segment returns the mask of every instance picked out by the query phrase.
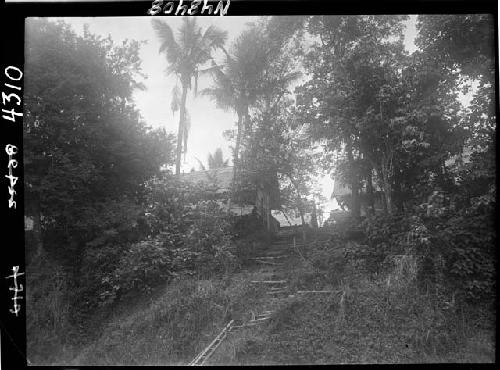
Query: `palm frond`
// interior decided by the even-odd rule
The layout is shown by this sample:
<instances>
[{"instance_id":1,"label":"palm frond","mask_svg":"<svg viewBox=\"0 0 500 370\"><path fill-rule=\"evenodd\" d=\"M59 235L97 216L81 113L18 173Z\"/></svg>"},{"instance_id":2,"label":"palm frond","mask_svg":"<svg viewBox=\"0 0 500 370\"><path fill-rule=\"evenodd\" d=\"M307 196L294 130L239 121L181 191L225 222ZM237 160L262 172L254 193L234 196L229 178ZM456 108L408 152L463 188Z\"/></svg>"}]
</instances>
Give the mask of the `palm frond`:
<instances>
[{"instance_id":1,"label":"palm frond","mask_svg":"<svg viewBox=\"0 0 500 370\"><path fill-rule=\"evenodd\" d=\"M179 45L176 41L174 37L173 32L169 25L162 21L158 19L154 18L152 21L152 26L160 40L161 45L160 45L159 53L166 53L167 60L169 64L177 64L179 60L181 53L181 49Z\"/></svg>"},{"instance_id":2,"label":"palm frond","mask_svg":"<svg viewBox=\"0 0 500 370\"><path fill-rule=\"evenodd\" d=\"M228 77L227 72L227 70L225 74L223 67L223 66L216 65L213 61L212 65L211 69L210 69L213 75L217 82L226 84L230 84L230 80L232 80ZM228 56L226 63L227 67L231 65L231 60Z\"/></svg>"},{"instance_id":3,"label":"palm frond","mask_svg":"<svg viewBox=\"0 0 500 370\"><path fill-rule=\"evenodd\" d=\"M227 39L228 32L220 29L212 25L207 28L204 33L200 43L203 46L205 46L213 50L213 49L222 48L224 45Z\"/></svg>"},{"instance_id":4,"label":"palm frond","mask_svg":"<svg viewBox=\"0 0 500 370\"><path fill-rule=\"evenodd\" d=\"M201 169L199 170L206 171L206 167L205 166L202 162L201 160L196 157L195 158L198 162L200 168Z\"/></svg>"},{"instance_id":5,"label":"palm frond","mask_svg":"<svg viewBox=\"0 0 500 370\"><path fill-rule=\"evenodd\" d=\"M201 64L208 62L211 58L213 50L223 47L227 38L227 31L223 31L218 28L214 26L209 26L205 31L202 36L198 39L192 54L193 58Z\"/></svg>"},{"instance_id":6,"label":"palm frond","mask_svg":"<svg viewBox=\"0 0 500 370\"><path fill-rule=\"evenodd\" d=\"M212 87L206 88L201 91L201 95L210 97L216 104L217 108L227 111L232 110L230 109L235 109L235 102L234 95L230 94L228 90L220 87L214 86L216 87Z\"/></svg>"},{"instance_id":7,"label":"palm frond","mask_svg":"<svg viewBox=\"0 0 500 370\"><path fill-rule=\"evenodd\" d=\"M212 65L213 66L200 69L199 70L200 75L202 75L219 72L222 71L225 66L226 65L221 65L217 64L213 61L212 60Z\"/></svg>"},{"instance_id":8,"label":"palm frond","mask_svg":"<svg viewBox=\"0 0 500 370\"><path fill-rule=\"evenodd\" d=\"M196 45L197 41L201 36L201 30L197 24L196 18L192 17L183 17L183 22L179 30L179 44L183 50L186 57L190 56L193 48Z\"/></svg>"}]
</instances>

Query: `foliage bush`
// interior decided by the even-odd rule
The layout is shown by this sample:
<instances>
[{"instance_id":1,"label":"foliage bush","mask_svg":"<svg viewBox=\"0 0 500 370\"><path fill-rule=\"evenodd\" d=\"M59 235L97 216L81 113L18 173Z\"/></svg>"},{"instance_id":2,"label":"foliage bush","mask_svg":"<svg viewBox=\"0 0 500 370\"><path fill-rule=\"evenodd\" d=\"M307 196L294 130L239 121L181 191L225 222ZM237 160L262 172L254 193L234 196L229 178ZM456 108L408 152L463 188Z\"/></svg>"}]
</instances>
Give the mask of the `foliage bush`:
<instances>
[{"instance_id":1,"label":"foliage bush","mask_svg":"<svg viewBox=\"0 0 500 370\"><path fill-rule=\"evenodd\" d=\"M26 267L26 299L29 303L26 307L26 332L27 358L33 364L49 364L67 348L67 344L72 332L69 322L70 305L67 299L68 281L67 274L44 253Z\"/></svg>"},{"instance_id":2,"label":"foliage bush","mask_svg":"<svg viewBox=\"0 0 500 370\"><path fill-rule=\"evenodd\" d=\"M372 273L379 272L383 266L383 263L389 255L401 253L401 246L399 242L404 236L409 229L408 220L400 215L392 215L378 214L367 218L362 222L361 226L364 231L365 237L364 243L360 244L355 248L350 251L352 258L359 258L364 259L366 268Z\"/></svg>"},{"instance_id":3,"label":"foliage bush","mask_svg":"<svg viewBox=\"0 0 500 370\"><path fill-rule=\"evenodd\" d=\"M125 201L108 203L109 207L103 206L102 212L95 215L95 222L88 232L86 246L80 260L79 282L72 294L72 300L80 313L84 316L98 306L107 306L126 294L134 292L150 292L154 287L168 282L172 277L181 272L206 276L218 272L228 272L237 267L233 242L233 217L221 208L216 199L210 199L212 195L209 189L184 183L171 176L167 175L146 182L142 191L143 206Z\"/></svg>"},{"instance_id":4,"label":"foliage bush","mask_svg":"<svg viewBox=\"0 0 500 370\"><path fill-rule=\"evenodd\" d=\"M148 239L134 244L124 253L120 259L117 267L113 273L103 277L101 281L103 288L99 296L101 304L105 304L115 299L124 293L138 291L150 292L152 288L162 283L168 282L174 274L171 268L172 264L172 254L168 248L167 243L159 237Z\"/></svg>"},{"instance_id":5,"label":"foliage bush","mask_svg":"<svg viewBox=\"0 0 500 370\"><path fill-rule=\"evenodd\" d=\"M89 228L84 232L83 225L77 226L82 228L79 238L87 241L81 253L73 253L73 259L72 263L75 267L73 273L75 280L70 294L70 298L77 314L73 315L72 320L77 322L84 318L87 314L91 314L96 306L101 304L109 298L109 288L106 281L111 281L113 272L119 267L121 258L126 254L129 247L146 236L146 232L140 222L141 207L132 201L125 199L121 201L107 201L97 208L90 208L83 211L90 213L81 218L88 221L84 222Z\"/></svg>"},{"instance_id":6,"label":"foliage bush","mask_svg":"<svg viewBox=\"0 0 500 370\"><path fill-rule=\"evenodd\" d=\"M232 242L232 234L233 216L224 210L214 201L200 201L191 207L189 214L191 222L183 237L183 243L198 255L193 266L197 272L202 275L213 271L224 272L229 272L235 268L234 246Z\"/></svg>"},{"instance_id":7,"label":"foliage bush","mask_svg":"<svg viewBox=\"0 0 500 370\"><path fill-rule=\"evenodd\" d=\"M495 276L495 241L496 235L491 204L485 207L472 207L467 211L460 214L455 214L450 218L435 225L435 231L432 239L434 247L443 251L446 267L444 271L448 281L454 288L464 292L468 299L477 300L494 296Z\"/></svg>"},{"instance_id":8,"label":"foliage bush","mask_svg":"<svg viewBox=\"0 0 500 370\"><path fill-rule=\"evenodd\" d=\"M428 288L429 284L442 288L460 291L469 299L482 299L493 295L495 276L494 242L496 235L492 216L494 204L492 198L485 195L475 199L469 207L461 210L446 209L439 216L425 216L377 215L366 219L363 223L366 236L366 244L357 245L353 252L353 257L365 259L367 269L372 272L389 271L401 256L413 256L417 264L417 279L422 287Z\"/></svg>"},{"instance_id":9,"label":"foliage bush","mask_svg":"<svg viewBox=\"0 0 500 370\"><path fill-rule=\"evenodd\" d=\"M401 254L398 259L391 260L391 269L377 276L365 273L347 260L336 279L326 273L322 275L305 268L295 268L289 278L297 289L331 289L339 293L330 295L311 295L306 298L300 297L284 306L276 313L259 352L248 359L266 358L271 364L326 363L374 363L455 362L459 358L459 362L492 361L494 354L494 339L487 336L493 331L491 327L479 330L479 323L493 322L491 317L485 318L478 308L459 300L458 294L449 290L434 289L427 291L419 289L417 276L422 257L415 250L431 247L431 241L424 242L427 235L420 222L414 219L408 221L416 236L411 244L413 254ZM337 248L329 241L312 245L307 257L324 271L333 268L335 261L330 256L338 255L342 248ZM477 340L483 341L476 346L471 344ZM329 263L320 260L329 258Z\"/></svg>"},{"instance_id":10,"label":"foliage bush","mask_svg":"<svg viewBox=\"0 0 500 370\"><path fill-rule=\"evenodd\" d=\"M223 210L215 200L200 200L200 194L210 194L207 189L183 183L172 177L155 178L146 184L144 193L147 211L144 218L144 227L148 237L131 245L115 248L113 257L115 264L102 266L100 277L99 298L100 305L106 305L126 293L137 291L149 292L156 286L167 282L173 277L182 272L206 276L216 272L229 272L237 266L233 252L232 237L232 216ZM98 255L95 260L106 260L108 256ZM104 249L98 249L102 253Z\"/></svg>"}]
</instances>

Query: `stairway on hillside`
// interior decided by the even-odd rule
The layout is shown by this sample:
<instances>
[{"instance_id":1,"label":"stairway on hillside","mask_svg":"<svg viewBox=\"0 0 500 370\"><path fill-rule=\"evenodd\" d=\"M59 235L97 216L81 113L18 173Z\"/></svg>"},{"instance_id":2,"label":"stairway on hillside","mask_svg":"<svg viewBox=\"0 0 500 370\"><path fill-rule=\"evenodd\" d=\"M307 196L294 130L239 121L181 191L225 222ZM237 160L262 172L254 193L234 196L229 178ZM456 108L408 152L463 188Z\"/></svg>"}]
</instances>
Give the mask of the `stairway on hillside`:
<instances>
[{"instance_id":1,"label":"stairway on hillside","mask_svg":"<svg viewBox=\"0 0 500 370\"><path fill-rule=\"evenodd\" d=\"M299 258L296 248L304 247L306 244L300 241L294 240L294 235L284 233L279 235L267 248L263 248L256 253L257 255L253 258L254 266L251 270L254 277L248 283L256 286L263 287L262 292L260 308L257 312L249 312L250 319L245 322L235 322L229 327L222 337L225 341L226 335L237 336L241 329L255 327L266 324L273 314L290 301L294 296L291 291L288 282L285 269L287 264L293 259ZM194 361L190 365L207 365L216 364L217 349L223 340L215 340L213 345L216 348L205 348L205 353L209 353L211 356L198 356L198 362Z\"/></svg>"}]
</instances>

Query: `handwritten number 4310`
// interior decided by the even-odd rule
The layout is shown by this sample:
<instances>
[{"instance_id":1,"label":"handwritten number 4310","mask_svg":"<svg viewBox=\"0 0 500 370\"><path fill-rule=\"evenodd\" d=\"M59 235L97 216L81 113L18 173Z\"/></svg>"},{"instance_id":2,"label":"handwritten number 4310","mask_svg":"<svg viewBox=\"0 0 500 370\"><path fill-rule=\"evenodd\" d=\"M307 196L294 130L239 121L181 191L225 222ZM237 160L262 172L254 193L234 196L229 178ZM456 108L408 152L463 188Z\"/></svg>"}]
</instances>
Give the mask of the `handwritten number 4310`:
<instances>
[{"instance_id":1,"label":"handwritten number 4310","mask_svg":"<svg viewBox=\"0 0 500 370\"><path fill-rule=\"evenodd\" d=\"M21 98L17 94L13 92L8 94L2 91L2 104L5 106L15 103L19 107L21 104ZM12 81L19 81L22 79L23 75L22 71L18 68L13 66L6 67L4 72L6 77L7 77ZM2 115L2 118L8 120L15 122L17 116L23 116L23 113L15 111L15 107L9 110L3 108L1 112L9 115ZM16 90L21 90L21 86L16 86L9 83L4 83L4 86Z\"/></svg>"}]
</instances>

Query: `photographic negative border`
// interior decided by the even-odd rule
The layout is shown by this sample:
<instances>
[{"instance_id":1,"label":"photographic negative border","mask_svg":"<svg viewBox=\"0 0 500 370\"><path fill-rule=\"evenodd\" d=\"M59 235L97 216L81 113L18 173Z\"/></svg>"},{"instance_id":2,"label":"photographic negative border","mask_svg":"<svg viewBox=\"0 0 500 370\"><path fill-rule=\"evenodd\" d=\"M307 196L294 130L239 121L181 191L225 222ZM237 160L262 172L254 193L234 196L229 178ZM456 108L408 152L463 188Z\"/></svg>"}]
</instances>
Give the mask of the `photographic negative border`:
<instances>
[{"instance_id":1,"label":"photographic negative border","mask_svg":"<svg viewBox=\"0 0 500 370\"><path fill-rule=\"evenodd\" d=\"M19 178L13 187L15 207L8 208L12 193L8 191L9 183L5 177L2 183L2 212L4 216L2 252L2 276L1 350L2 368L23 368L27 367L26 350L26 303L23 299L24 293L19 289L20 313L12 314L13 307L14 283L11 277L14 266L19 266L17 281L18 287L25 286L25 275L21 275L25 270L24 232L23 149L22 140L23 116L3 112L5 116L13 115L14 121L2 118L1 135L2 146L1 165L3 175L8 177L10 169L12 176ZM129 1L73 1L9 1L2 4L2 92L7 95L14 93L21 98L20 105L16 98L4 99L3 109L22 113L22 78L17 79L14 70L24 71L25 19L29 17L95 16L99 17L114 16L129 16L152 17L146 13L154 1L133 0ZM499 113L498 109L498 5L496 1L475 0L471 1L443 0L433 1L429 0L417 1L385 0L381 1L339 0L335 1L321 0L274 0L270 1L232 0L226 16L274 15L302 15L399 14L440 14L492 13L495 21L496 53L496 76L497 118ZM14 155L9 156L5 149L10 144L18 149ZM17 160L15 168L12 164L13 159Z\"/></svg>"}]
</instances>

